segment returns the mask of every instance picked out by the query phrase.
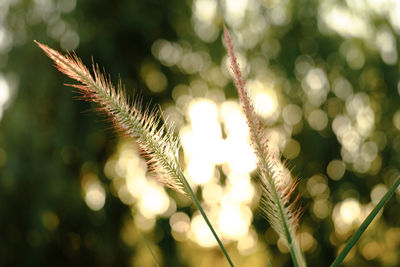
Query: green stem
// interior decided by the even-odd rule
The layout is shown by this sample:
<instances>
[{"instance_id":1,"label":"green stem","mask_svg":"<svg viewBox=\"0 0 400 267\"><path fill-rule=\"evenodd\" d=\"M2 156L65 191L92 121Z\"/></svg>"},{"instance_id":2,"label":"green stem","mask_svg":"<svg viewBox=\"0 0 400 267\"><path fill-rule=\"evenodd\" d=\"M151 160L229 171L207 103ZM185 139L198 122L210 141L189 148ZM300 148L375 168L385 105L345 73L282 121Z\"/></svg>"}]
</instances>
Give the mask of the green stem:
<instances>
[{"instance_id":1,"label":"green stem","mask_svg":"<svg viewBox=\"0 0 400 267\"><path fill-rule=\"evenodd\" d=\"M152 258L155 263L157 267L160 267L160 265L157 260L155 255L149 244L143 235L140 231L139 229L138 232L141 238L145 244L147 249L150 253L152 257Z\"/></svg>"},{"instance_id":2,"label":"green stem","mask_svg":"<svg viewBox=\"0 0 400 267\"><path fill-rule=\"evenodd\" d=\"M307 266L303 255L300 248L299 248L297 242L296 244L295 235L292 239L292 233L289 228L287 218L284 211L284 206L281 202L281 198L278 193L277 189L274 182L270 176L265 175L266 180L267 179L273 190L273 197L275 198L275 202L277 206L279 211L279 215L281 219L285 233L284 233L287 243L291 257L294 267L305 267ZM255 142L258 147L255 151L259 151L259 158L263 159L267 158L262 148L261 143L257 135L253 131ZM264 167L259 169L268 169L268 165L264 160L260 163L264 165Z\"/></svg>"},{"instance_id":3,"label":"green stem","mask_svg":"<svg viewBox=\"0 0 400 267\"><path fill-rule=\"evenodd\" d=\"M376 206L371 212L358 229L350 239L344 248L331 265L331 267L339 267L351 249L355 244L364 232L375 217L377 214L383 207L393 194L397 188L400 184L400 176L395 182L391 188L382 198Z\"/></svg>"},{"instance_id":4,"label":"green stem","mask_svg":"<svg viewBox=\"0 0 400 267\"><path fill-rule=\"evenodd\" d=\"M230 258L225 248L214 229L210 222L201 205L199 201L185 177L182 172L180 172L181 180L186 188L188 193L189 193L205 221L211 231L217 242L223 252L231 267L234 267L233 263Z\"/></svg>"},{"instance_id":5,"label":"green stem","mask_svg":"<svg viewBox=\"0 0 400 267\"><path fill-rule=\"evenodd\" d=\"M298 265L296 255L293 249L293 248L292 244L289 244L289 249L291 257L294 267L298 267Z\"/></svg>"},{"instance_id":6,"label":"green stem","mask_svg":"<svg viewBox=\"0 0 400 267\"><path fill-rule=\"evenodd\" d=\"M292 260L294 267L298 267L299 265L298 261L297 260L297 256L295 252L293 247L291 235L287 224L286 222L286 218L283 211L279 196L273 183L273 181L271 181L271 185L273 186L274 190L274 195L276 199L276 201L278 205L279 212L284 226L285 233L288 244L288 246Z\"/></svg>"}]
</instances>

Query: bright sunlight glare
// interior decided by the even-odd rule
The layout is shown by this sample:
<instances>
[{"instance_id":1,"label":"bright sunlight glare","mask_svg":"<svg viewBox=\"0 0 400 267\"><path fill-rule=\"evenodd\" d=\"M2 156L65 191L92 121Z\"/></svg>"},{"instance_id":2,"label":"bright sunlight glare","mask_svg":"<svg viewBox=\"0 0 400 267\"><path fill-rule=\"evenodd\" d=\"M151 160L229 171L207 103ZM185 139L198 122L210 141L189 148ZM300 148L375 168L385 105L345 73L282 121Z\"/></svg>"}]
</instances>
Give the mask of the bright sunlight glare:
<instances>
[{"instance_id":1,"label":"bright sunlight glare","mask_svg":"<svg viewBox=\"0 0 400 267\"><path fill-rule=\"evenodd\" d=\"M168 209L169 203L169 198L166 194L161 185L152 183L149 183L147 187L143 189L142 188L143 192L139 203L139 207L140 211L145 217L150 218L155 216L164 212Z\"/></svg>"},{"instance_id":2,"label":"bright sunlight glare","mask_svg":"<svg viewBox=\"0 0 400 267\"><path fill-rule=\"evenodd\" d=\"M217 245L217 243L211 231L204 220L199 214L193 216L190 227L191 227L191 233L190 238L201 246L206 247L211 247Z\"/></svg>"}]
</instances>

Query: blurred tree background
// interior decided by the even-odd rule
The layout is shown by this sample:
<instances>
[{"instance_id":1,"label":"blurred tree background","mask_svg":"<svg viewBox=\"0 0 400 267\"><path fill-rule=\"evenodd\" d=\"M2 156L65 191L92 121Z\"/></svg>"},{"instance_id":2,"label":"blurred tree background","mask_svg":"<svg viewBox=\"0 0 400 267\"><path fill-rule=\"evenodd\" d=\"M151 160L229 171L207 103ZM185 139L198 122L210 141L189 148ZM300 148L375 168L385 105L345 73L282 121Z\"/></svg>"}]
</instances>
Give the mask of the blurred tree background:
<instances>
[{"instance_id":1,"label":"blurred tree background","mask_svg":"<svg viewBox=\"0 0 400 267\"><path fill-rule=\"evenodd\" d=\"M164 188L151 177L146 177L146 167L133 141L116 134L108 121L91 111L95 106L74 99L78 95L62 84L72 82L55 70L49 60L34 43L34 39L60 50L75 50L87 65L92 59L105 68L115 82L121 77L129 94L138 93L149 106L159 104L175 126L183 145L185 170L237 266L267 266L269 261L275 266L291 266L290 255L257 209L259 192L250 179L255 175L255 160L247 140L247 129L238 105L237 94L230 77L226 52L221 37L223 23L230 30L247 83L274 148L288 160L288 168L299 180L299 189L305 209L298 232L309 266L328 266L342 246L399 174L400 128L398 36L400 32L400 3L395 0L376 1L246 0L141 1L137 0L1 0L0 5L0 266L154 266L140 233L147 239L163 266L228 266L224 258L195 209L188 200ZM400 266L400 195L398 191L346 259L345 266Z\"/></svg>"}]
</instances>

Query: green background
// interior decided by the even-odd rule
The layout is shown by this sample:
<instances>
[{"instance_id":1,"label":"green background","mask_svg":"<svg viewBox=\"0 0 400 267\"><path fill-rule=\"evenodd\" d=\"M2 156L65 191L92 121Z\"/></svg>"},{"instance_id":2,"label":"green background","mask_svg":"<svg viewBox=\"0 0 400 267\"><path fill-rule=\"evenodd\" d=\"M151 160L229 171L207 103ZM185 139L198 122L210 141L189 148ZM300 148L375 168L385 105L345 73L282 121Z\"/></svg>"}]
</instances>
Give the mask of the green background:
<instances>
[{"instance_id":1,"label":"green background","mask_svg":"<svg viewBox=\"0 0 400 267\"><path fill-rule=\"evenodd\" d=\"M190 82L193 76L176 67L166 67L151 53L152 44L159 39L189 43L193 49L202 49L208 52L212 62L218 64L226 54L221 37L225 6L222 1L217 4L217 14L212 22L219 31L218 38L210 42L204 42L195 34L191 1L79 0L71 7L68 1L6 1L0 4L2 28L7 29L11 44L0 52L0 72L16 85L0 120L0 266L148 266L152 264L141 240L128 245L120 236L125 221L131 218L130 208L125 205L106 188L106 204L100 211L92 211L86 205L82 195L80 175L86 170L96 173L106 186L110 183L103 171L106 161L114 151L120 135L114 131L108 121L92 111L94 105L74 99L80 96L62 84L72 82L55 70L50 61L32 41L37 40L59 50L63 50L61 37L51 33L53 22L62 19L75 34L64 40L64 48L68 48L68 41L79 35L78 46L73 48L86 64L91 64L91 58L105 68L115 82L120 76L130 95L132 87L140 92L145 102L158 103L172 102L171 92L175 85ZM296 82L295 64L300 55L306 56L327 72L329 83L335 72L347 78L356 93L362 92L368 95L375 115L374 131L385 134L386 145L379 152L382 166L374 173L357 173L349 164L343 178L339 181L328 180L330 194L329 199L334 205L349 197L356 198L362 204L370 202L370 192L377 183L390 186L397 174L399 166L400 136L393 119L399 107L398 78L399 64L385 64L378 51L371 49L358 37L345 37L334 32L320 32L319 1L285 1L290 9L290 22L285 25L271 25L259 39L272 38L278 42L280 48L275 57L264 60L271 66L278 69L292 84L291 90L281 90L285 102L303 106L305 99L300 82ZM322 131L313 130L306 122L296 137L302 148L300 154L289 162L294 175L300 177L299 192L303 197L301 202L305 209L300 223L314 230L315 248L305 254L310 266L328 266L335 258L337 247L345 241L333 242L335 230L331 215L324 219L315 218L311 210L313 200L307 190L307 179L317 173L325 173L329 162L340 157L341 146L331 127L333 118L329 118L328 127ZM400 224L399 193L388 204L378 222L372 224L363 241L353 252L346 266L400 266ZM215 258L219 259L215 266L226 266L219 249L203 249L191 242L187 251L171 236L168 218L160 218L149 238L156 249L158 256L165 266L205 266L210 266ZM267 266L267 258L276 266L291 266L289 254L281 254L276 245L267 243L269 224L255 211L253 224L265 249L250 256L242 256L232 251L238 266ZM141 66L150 62L169 79L166 89L156 94L149 91L141 74ZM341 51L345 42L357 46L364 56L365 62L361 68L352 68ZM374 28L385 26L393 33L396 51L398 35L386 16L374 14L368 17ZM381 253L372 259L366 259L361 251L367 242L378 242ZM268 20L276 1L264 1L260 3L262 18ZM260 42L244 53L249 59L265 52ZM222 88L228 98L237 98L234 83L230 82ZM339 114L345 111L345 101L334 106ZM329 109L329 100L320 105L325 112ZM194 210L186 207L179 209L189 214ZM251 17L246 16L243 24L252 23ZM229 250L236 251L232 244Z\"/></svg>"}]
</instances>

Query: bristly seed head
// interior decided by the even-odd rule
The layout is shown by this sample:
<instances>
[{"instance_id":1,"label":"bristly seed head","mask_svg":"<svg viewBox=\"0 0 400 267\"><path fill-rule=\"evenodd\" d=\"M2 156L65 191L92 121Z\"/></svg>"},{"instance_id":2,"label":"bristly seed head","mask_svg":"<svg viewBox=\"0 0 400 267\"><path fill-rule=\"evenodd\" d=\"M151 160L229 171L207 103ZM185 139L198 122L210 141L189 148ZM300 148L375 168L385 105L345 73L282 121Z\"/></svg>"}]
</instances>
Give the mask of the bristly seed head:
<instances>
[{"instance_id":1,"label":"bristly seed head","mask_svg":"<svg viewBox=\"0 0 400 267\"><path fill-rule=\"evenodd\" d=\"M276 154L269 149L268 142L264 135L260 120L256 114L252 100L249 96L235 55L233 45L228 31L224 24L224 35L228 53L231 61L231 66L241 105L246 118L249 129L251 143L258 159L259 179L257 180L262 192L260 205L262 213L266 217L270 224L287 244L293 257L300 266L305 266L305 262L300 249L296 242L295 231L298 226L298 219L300 210L296 206L297 201L289 202L297 184L296 182L292 182L285 169L284 165Z\"/></svg>"},{"instance_id":2,"label":"bristly seed head","mask_svg":"<svg viewBox=\"0 0 400 267\"><path fill-rule=\"evenodd\" d=\"M173 134L173 129L164 124L162 114L157 108L151 111L148 109L143 110L141 102L136 99L131 105L122 89L121 81L116 89L109 79L100 70L98 66L93 63L92 68L93 76L88 69L76 55L75 53L63 55L47 46L36 41L35 42L54 62L58 70L81 84L67 84L79 90L82 99L100 104L100 110L107 114L113 122L116 127L129 136L136 138L143 156L147 159L148 166L150 171L167 186L181 193L187 193L187 190L182 181L181 171L178 157L178 153L180 146L179 140Z\"/></svg>"}]
</instances>

